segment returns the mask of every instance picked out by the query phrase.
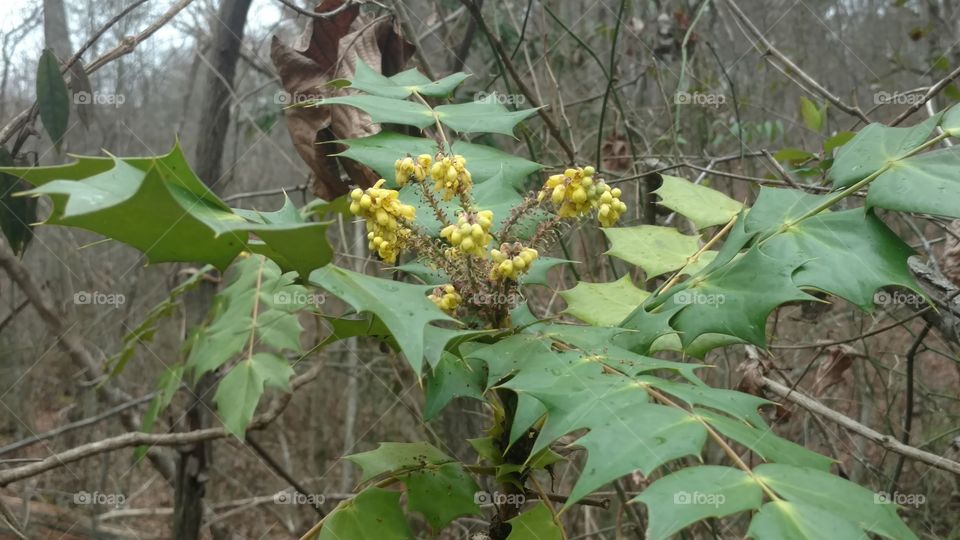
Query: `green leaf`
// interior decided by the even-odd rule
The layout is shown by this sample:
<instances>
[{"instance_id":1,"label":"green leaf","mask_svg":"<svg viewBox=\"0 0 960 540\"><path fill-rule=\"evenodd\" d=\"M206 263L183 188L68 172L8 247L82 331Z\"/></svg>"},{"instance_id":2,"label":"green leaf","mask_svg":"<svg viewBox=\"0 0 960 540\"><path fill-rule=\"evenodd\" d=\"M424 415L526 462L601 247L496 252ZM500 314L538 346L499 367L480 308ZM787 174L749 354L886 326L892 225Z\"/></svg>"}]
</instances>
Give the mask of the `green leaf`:
<instances>
[{"instance_id":1,"label":"green leaf","mask_svg":"<svg viewBox=\"0 0 960 540\"><path fill-rule=\"evenodd\" d=\"M612 248L606 253L641 267L645 272L648 279L682 268L699 249L699 237L681 234L676 228L648 225L623 228L604 228L603 231L611 242Z\"/></svg>"},{"instance_id":2,"label":"green leaf","mask_svg":"<svg viewBox=\"0 0 960 540\"><path fill-rule=\"evenodd\" d=\"M754 475L787 500L812 506L845 518L865 529L888 538L899 540L917 539L897 515L896 505L877 498L876 494L854 483L823 471L780 464L764 464L754 468Z\"/></svg>"},{"instance_id":3,"label":"green leaf","mask_svg":"<svg viewBox=\"0 0 960 540\"><path fill-rule=\"evenodd\" d=\"M740 212L743 205L720 192L702 185L694 184L683 178L672 176L662 175L662 184L655 192L661 199L659 203L690 219L698 230L715 225L725 224Z\"/></svg>"},{"instance_id":4,"label":"green leaf","mask_svg":"<svg viewBox=\"0 0 960 540\"><path fill-rule=\"evenodd\" d=\"M394 476L411 471L453 462L453 459L435 447L425 442L404 443L390 442L381 442L376 450L349 455L344 457L362 468L362 475L358 483L363 484L375 478L386 476Z\"/></svg>"},{"instance_id":5,"label":"green leaf","mask_svg":"<svg viewBox=\"0 0 960 540\"><path fill-rule=\"evenodd\" d=\"M817 105L807 98L803 96L800 97L801 109L801 116L806 127L812 131L819 132L823 123L823 118Z\"/></svg>"},{"instance_id":6,"label":"green leaf","mask_svg":"<svg viewBox=\"0 0 960 540\"><path fill-rule=\"evenodd\" d=\"M842 517L805 504L785 501L774 501L764 505L753 519L746 536L756 540L863 540L865 536L862 530Z\"/></svg>"},{"instance_id":7,"label":"green leaf","mask_svg":"<svg viewBox=\"0 0 960 540\"><path fill-rule=\"evenodd\" d=\"M891 163L890 168L873 181L869 189L866 201L867 207L876 207L907 212L923 213L952 218L960 218L960 178L957 174L957 169L960 164L960 145L932 151Z\"/></svg>"},{"instance_id":8,"label":"green leaf","mask_svg":"<svg viewBox=\"0 0 960 540\"><path fill-rule=\"evenodd\" d=\"M482 362L474 358L463 359L451 354L447 353L442 355L439 363L430 371L425 383L425 402L423 414L425 421L433 418L448 404L454 399L463 397L482 400L486 385L486 375L484 371Z\"/></svg>"},{"instance_id":9,"label":"green leaf","mask_svg":"<svg viewBox=\"0 0 960 540\"><path fill-rule=\"evenodd\" d=\"M408 154L415 156L421 154L435 155L438 150L436 141L420 137L414 137L387 131L382 131L375 135L358 139L347 139L340 141L349 147L338 155L353 159L371 168L392 184L395 174L395 161ZM465 157L467 164L476 185L482 183L498 174L502 174L501 181L511 186L519 189L527 176L539 170L541 165L487 146L460 141L455 141L452 145L453 152Z\"/></svg>"},{"instance_id":10,"label":"green leaf","mask_svg":"<svg viewBox=\"0 0 960 540\"><path fill-rule=\"evenodd\" d=\"M456 518L465 515L481 515L481 510L475 502L475 495L479 489L476 483L459 463L447 463L435 468L428 468L412 472L404 480L408 495L407 509L423 514L433 530L437 533Z\"/></svg>"},{"instance_id":11,"label":"green leaf","mask_svg":"<svg viewBox=\"0 0 960 540\"><path fill-rule=\"evenodd\" d=\"M541 502L532 508L513 518L508 521L512 528L506 540L562 540L563 536L561 529L556 523L550 510L545 503Z\"/></svg>"},{"instance_id":12,"label":"green leaf","mask_svg":"<svg viewBox=\"0 0 960 540\"><path fill-rule=\"evenodd\" d=\"M766 345L765 322L770 313L777 307L786 302L815 299L795 286L791 277L795 268L795 264L770 257L753 247L741 257L710 272L693 277L682 285L675 287L664 300L664 304L683 307L669 322L680 333L682 342L685 346L702 334L713 333L730 335L761 346Z\"/></svg>"},{"instance_id":13,"label":"green leaf","mask_svg":"<svg viewBox=\"0 0 960 540\"><path fill-rule=\"evenodd\" d=\"M486 102L469 102L460 104L436 106L435 110L437 116L444 125L462 133L499 133L512 136L514 127L521 121L537 113L537 109L528 109L512 112L507 110L503 105Z\"/></svg>"},{"instance_id":14,"label":"green leaf","mask_svg":"<svg viewBox=\"0 0 960 540\"><path fill-rule=\"evenodd\" d=\"M305 103L301 106L320 106L336 104L352 106L366 112L374 123L387 123L409 125L422 129L435 123L434 112L428 107L422 104L404 100L368 95L352 95L327 98Z\"/></svg>"},{"instance_id":15,"label":"green leaf","mask_svg":"<svg viewBox=\"0 0 960 540\"><path fill-rule=\"evenodd\" d=\"M195 262L210 263L223 271L243 249L264 253L276 258L283 268L305 272L330 261L333 252L325 238L326 223L305 223L288 203L281 211L249 219L227 207L192 173L178 144L168 155L145 158L98 158L80 157L77 162L62 166L23 168L0 168L0 172L6 172L20 177L37 187L25 194L50 196L54 208L45 223L83 228L125 243L142 251L151 262Z\"/></svg>"},{"instance_id":16,"label":"green leaf","mask_svg":"<svg viewBox=\"0 0 960 540\"><path fill-rule=\"evenodd\" d=\"M351 82L351 87L378 96L397 99L403 99L415 92L421 95L433 97L448 97L469 75L463 73L456 73L443 78L435 82L431 82L428 78L415 69L405 71L388 78L368 66L362 59L358 58L356 65L356 72Z\"/></svg>"},{"instance_id":17,"label":"green leaf","mask_svg":"<svg viewBox=\"0 0 960 540\"><path fill-rule=\"evenodd\" d=\"M840 131L826 140L823 144L824 155L829 157L834 149L841 147L850 141L855 135L855 133L851 131Z\"/></svg>"},{"instance_id":18,"label":"green leaf","mask_svg":"<svg viewBox=\"0 0 960 540\"><path fill-rule=\"evenodd\" d=\"M413 540L415 536L410 529L399 501L401 492L372 487L366 489L355 497L341 502L334 511L329 514L316 540L367 540L374 538L381 540Z\"/></svg>"},{"instance_id":19,"label":"green leaf","mask_svg":"<svg viewBox=\"0 0 960 540\"><path fill-rule=\"evenodd\" d=\"M722 517L760 507L763 500L762 488L746 473L738 469L720 466L704 465L680 470L657 480L632 501L642 502L648 507L649 523L646 537L650 540L664 540L689 525L710 517Z\"/></svg>"},{"instance_id":20,"label":"green leaf","mask_svg":"<svg viewBox=\"0 0 960 540\"><path fill-rule=\"evenodd\" d=\"M425 328L431 321L454 320L439 310L427 296L427 292L434 287L429 285L415 285L368 276L340 268L333 265L328 265L313 272L310 276L310 282L323 288L348 303L359 312L366 311L373 313L385 324L403 351L408 362L418 376L421 372L424 356L424 338Z\"/></svg>"},{"instance_id":21,"label":"green leaf","mask_svg":"<svg viewBox=\"0 0 960 540\"><path fill-rule=\"evenodd\" d=\"M650 293L633 285L629 275L625 275L615 282L603 283L580 282L573 288L559 293L567 303L566 312L587 323L600 326L613 326L618 324L622 321L649 297Z\"/></svg>"},{"instance_id":22,"label":"green leaf","mask_svg":"<svg viewBox=\"0 0 960 540\"><path fill-rule=\"evenodd\" d=\"M771 436L771 428L764 425L761 429L751 426L744 422L732 419L725 416L704 410L696 409L696 413L705 420L721 434L734 440L755 452L767 461L802 467L807 467L827 472L835 460L809 450L802 446L777 436Z\"/></svg>"},{"instance_id":23,"label":"green leaf","mask_svg":"<svg viewBox=\"0 0 960 540\"><path fill-rule=\"evenodd\" d=\"M285 359L269 353L257 353L233 367L218 385L214 398L218 412L226 428L239 439L243 439L246 428L252 418L266 384L287 390L289 377L293 375L293 371Z\"/></svg>"},{"instance_id":24,"label":"green leaf","mask_svg":"<svg viewBox=\"0 0 960 540\"><path fill-rule=\"evenodd\" d=\"M560 265L568 263L576 265L576 261L551 257L539 257L536 261L525 274L521 276L520 281L521 285L527 286L532 285L539 285L551 287L551 284L548 278L548 274L550 270Z\"/></svg>"},{"instance_id":25,"label":"green leaf","mask_svg":"<svg viewBox=\"0 0 960 540\"><path fill-rule=\"evenodd\" d=\"M793 275L793 281L798 287L818 289L848 300L868 312L872 312L874 307L874 294L879 288L894 285L912 289L922 294L909 269L907 259L915 252L872 213L865 213L862 207L846 211L820 213L768 238L761 246L761 250L772 258L789 262L799 267ZM763 187L756 203L746 219L746 229L751 230L776 231L795 217L797 211L819 203L823 198L803 194L797 190L775 189ZM856 272L840 270L848 267L855 262Z\"/></svg>"},{"instance_id":26,"label":"green leaf","mask_svg":"<svg viewBox=\"0 0 960 540\"><path fill-rule=\"evenodd\" d=\"M59 62L51 49L45 49L40 58L37 69L36 82L37 105L44 128L52 140L58 151L68 127L70 108L69 93L64 79L61 74Z\"/></svg>"},{"instance_id":27,"label":"green leaf","mask_svg":"<svg viewBox=\"0 0 960 540\"><path fill-rule=\"evenodd\" d=\"M941 123L941 128L951 136L956 137L960 136L960 107L953 105L943 115Z\"/></svg>"},{"instance_id":28,"label":"green leaf","mask_svg":"<svg viewBox=\"0 0 960 540\"><path fill-rule=\"evenodd\" d=\"M777 161L786 161L792 163L804 162L812 159L816 159L818 155L801 149L793 148L783 148L772 155Z\"/></svg>"},{"instance_id":29,"label":"green leaf","mask_svg":"<svg viewBox=\"0 0 960 540\"><path fill-rule=\"evenodd\" d=\"M23 189L18 178L0 172L0 230L6 238L14 254L23 254L33 235L33 231L30 225L37 221L36 201L20 197L14 197L13 194ZM14 164L13 159L6 147L0 144L0 167L9 167Z\"/></svg>"},{"instance_id":30,"label":"green leaf","mask_svg":"<svg viewBox=\"0 0 960 540\"><path fill-rule=\"evenodd\" d=\"M860 131L846 144L841 148L829 173L829 177L837 188L847 187L881 169L889 162L898 160L927 140L939 122L941 115L936 115L921 123L907 128L888 127L878 123L872 123Z\"/></svg>"}]
</instances>

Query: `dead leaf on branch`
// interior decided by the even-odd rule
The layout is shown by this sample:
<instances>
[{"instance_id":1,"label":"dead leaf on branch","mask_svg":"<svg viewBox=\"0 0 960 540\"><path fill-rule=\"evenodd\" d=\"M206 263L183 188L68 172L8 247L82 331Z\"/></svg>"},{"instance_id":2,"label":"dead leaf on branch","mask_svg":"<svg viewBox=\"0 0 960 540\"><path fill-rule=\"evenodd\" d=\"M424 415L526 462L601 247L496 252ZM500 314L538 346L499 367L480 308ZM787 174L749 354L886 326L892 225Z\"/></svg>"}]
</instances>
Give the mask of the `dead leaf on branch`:
<instances>
[{"instance_id":1,"label":"dead leaf on branch","mask_svg":"<svg viewBox=\"0 0 960 540\"><path fill-rule=\"evenodd\" d=\"M329 18L311 18L302 34L294 44L287 45L274 35L271 44L271 59L280 76L287 98L287 105L311 99L319 99L357 93L349 88L338 89L328 84L333 80L352 78L358 58L388 77L402 70L413 51L412 45L403 39L395 22L389 17L375 18L367 14L360 15L360 6L355 4ZM329 200L348 192L348 183L341 181L341 166L353 183L366 187L372 185L378 178L374 172L352 160L332 156L346 148L336 140L369 136L380 132L380 126L374 123L366 113L350 106L334 105L329 107L285 108L288 129L296 151L313 172L314 178L312 189L316 196ZM345 0L326 0L314 8L315 13L329 12L341 6Z\"/></svg>"},{"instance_id":2,"label":"dead leaf on branch","mask_svg":"<svg viewBox=\"0 0 960 540\"><path fill-rule=\"evenodd\" d=\"M822 395L825 390L843 381L843 375L851 368L854 358L863 358L863 355L858 352L852 347L842 344L835 346L831 346L825 349L828 355L828 359L819 366L816 376L815 389L815 394Z\"/></svg>"}]
</instances>

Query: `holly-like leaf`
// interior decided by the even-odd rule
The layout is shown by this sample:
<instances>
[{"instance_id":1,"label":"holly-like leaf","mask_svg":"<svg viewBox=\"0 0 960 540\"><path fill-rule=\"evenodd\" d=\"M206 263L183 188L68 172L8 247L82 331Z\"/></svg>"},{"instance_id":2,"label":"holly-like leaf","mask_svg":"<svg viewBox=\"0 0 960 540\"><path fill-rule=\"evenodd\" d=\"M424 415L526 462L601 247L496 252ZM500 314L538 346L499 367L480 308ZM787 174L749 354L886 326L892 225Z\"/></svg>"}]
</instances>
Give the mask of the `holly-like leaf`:
<instances>
[{"instance_id":1,"label":"holly-like leaf","mask_svg":"<svg viewBox=\"0 0 960 540\"><path fill-rule=\"evenodd\" d=\"M560 540L564 537L562 531L555 521L552 513L545 503L541 502L535 506L508 521L512 528L506 540Z\"/></svg>"},{"instance_id":2,"label":"holly-like leaf","mask_svg":"<svg viewBox=\"0 0 960 540\"><path fill-rule=\"evenodd\" d=\"M357 161L367 166L392 183L395 175L395 160L409 154L415 156L421 154L435 155L438 150L436 141L420 137L414 137L392 132L382 132L372 136L358 139L346 139L342 141L348 148L339 154ZM487 146L455 140L452 144L453 153L463 155L476 185L501 173L501 181L515 188L520 189L525 178L540 169L541 165Z\"/></svg>"},{"instance_id":3,"label":"holly-like leaf","mask_svg":"<svg viewBox=\"0 0 960 540\"><path fill-rule=\"evenodd\" d=\"M218 385L213 401L217 404L218 413L227 429L238 438L242 439L266 385L287 390L289 378L294 374L288 362L283 358L271 353L257 353L234 366Z\"/></svg>"},{"instance_id":4,"label":"holly-like leaf","mask_svg":"<svg viewBox=\"0 0 960 540\"><path fill-rule=\"evenodd\" d=\"M661 197L660 204L690 219L698 230L715 225L725 224L738 214L744 205L732 199L720 192L710 188L690 182L680 177L662 175L662 185L654 193Z\"/></svg>"},{"instance_id":5,"label":"holly-like leaf","mask_svg":"<svg viewBox=\"0 0 960 540\"><path fill-rule=\"evenodd\" d=\"M462 398L483 399L483 393L485 389L486 377L482 362L474 358L463 359L452 354L446 353L441 358L440 362L430 372L426 379L425 390L424 420L430 420L455 398Z\"/></svg>"},{"instance_id":6,"label":"holly-like leaf","mask_svg":"<svg viewBox=\"0 0 960 540\"><path fill-rule=\"evenodd\" d=\"M647 279L680 269L686 265L688 261L699 249L699 236L683 235L676 228L650 225L620 228L608 228L602 229L612 244L612 248L606 253L641 267L646 274Z\"/></svg>"},{"instance_id":7,"label":"holly-like leaf","mask_svg":"<svg viewBox=\"0 0 960 540\"><path fill-rule=\"evenodd\" d=\"M400 504L401 492L373 487L366 489L356 496L340 503L335 510L328 515L316 540L363 540L374 538L385 540L413 540L415 536L409 527Z\"/></svg>"},{"instance_id":8,"label":"holly-like leaf","mask_svg":"<svg viewBox=\"0 0 960 540\"><path fill-rule=\"evenodd\" d=\"M705 465L680 470L657 480L632 501L642 502L648 507L649 523L646 537L651 540L664 540L689 525L710 517L721 517L760 507L763 500L762 487L742 470L720 466Z\"/></svg>"},{"instance_id":9,"label":"holly-like leaf","mask_svg":"<svg viewBox=\"0 0 960 540\"><path fill-rule=\"evenodd\" d=\"M362 475L359 481L362 484L379 477L386 476L394 476L410 471L453 462L453 459L435 447L425 442L404 443L392 442L381 442L376 450L351 455L344 457L362 468Z\"/></svg>"},{"instance_id":10,"label":"holly-like leaf","mask_svg":"<svg viewBox=\"0 0 960 540\"><path fill-rule=\"evenodd\" d=\"M845 299L870 312L874 309L874 293L879 288L894 285L920 291L908 267L907 260L914 252L876 216L859 208L847 211L822 213L791 226L772 236L761 244L761 251L775 259L788 261L799 267L792 277L798 287L817 289ZM822 198L803 194L794 190L762 188L757 202L746 218L746 229L771 232L780 230L783 225L809 206L819 203ZM852 261L856 263L857 273L837 271Z\"/></svg>"},{"instance_id":11,"label":"holly-like leaf","mask_svg":"<svg viewBox=\"0 0 960 540\"><path fill-rule=\"evenodd\" d=\"M929 214L957 219L960 215L960 179L955 172L960 164L960 146L955 146L933 151L896 161L870 185L866 201L866 207L877 207L905 212L912 212Z\"/></svg>"},{"instance_id":12,"label":"holly-like leaf","mask_svg":"<svg viewBox=\"0 0 960 540\"><path fill-rule=\"evenodd\" d=\"M927 140L940 121L940 115L938 114L919 124L907 128L890 127L877 123L872 123L857 133L852 140L842 146L829 172L829 177L833 182L834 186L840 188L849 186L886 166L888 162L897 161Z\"/></svg>"},{"instance_id":13,"label":"holly-like leaf","mask_svg":"<svg viewBox=\"0 0 960 540\"><path fill-rule=\"evenodd\" d=\"M606 283L596 283L580 282L573 288L560 293L567 303L566 312L587 323L600 326L615 326L622 321L649 297L650 293L633 285L629 275L625 275L617 281Z\"/></svg>"},{"instance_id":14,"label":"holly-like leaf","mask_svg":"<svg viewBox=\"0 0 960 540\"><path fill-rule=\"evenodd\" d=\"M455 73L434 82L415 69L408 70L389 77L385 76L369 67L362 58L357 57L356 72L351 81L351 88L363 91L378 96L396 99L403 99L415 93L425 96L436 97L448 97L469 75L462 73Z\"/></svg>"},{"instance_id":15,"label":"holly-like leaf","mask_svg":"<svg viewBox=\"0 0 960 540\"><path fill-rule=\"evenodd\" d=\"M917 538L897 515L896 505L888 501L878 500L876 494L854 483L823 471L780 464L764 464L754 468L754 475L787 500L812 506L844 518L871 532L896 540L909 540Z\"/></svg>"},{"instance_id":16,"label":"holly-like leaf","mask_svg":"<svg viewBox=\"0 0 960 540\"><path fill-rule=\"evenodd\" d=\"M757 540L820 540L828 538L832 540L862 540L865 536L861 529L849 521L838 515L815 507L800 503L780 500L766 503L753 519L747 533L747 537Z\"/></svg>"},{"instance_id":17,"label":"holly-like leaf","mask_svg":"<svg viewBox=\"0 0 960 540\"><path fill-rule=\"evenodd\" d=\"M513 130L518 123L536 113L538 109L527 109L519 111L509 111L502 105L496 103L482 102L469 102L460 104L446 105L441 105L435 108L436 115L444 125L462 133L499 133L513 136Z\"/></svg>"},{"instance_id":18,"label":"holly-like leaf","mask_svg":"<svg viewBox=\"0 0 960 540\"><path fill-rule=\"evenodd\" d=\"M802 467L807 467L827 472L835 461L827 457L809 450L802 446L777 436L771 436L770 428L765 426L758 428L720 414L697 409L697 414L704 419L721 434L732 439L749 448L767 461Z\"/></svg>"},{"instance_id":19,"label":"holly-like leaf","mask_svg":"<svg viewBox=\"0 0 960 540\"><path fill-rule=\"evenodd\" d=\"M784 261L770 257L757 248L753 248L741 257L710 272L693 277L682 285L675 287L664 300L664 304L682 308L669 322L680 334L682 343L686 345L702 334L715 333L730 335L761 346L766 345L765 322L772 310L786 302L816 299L796 287L791 277L796 267L792 261Z\"/></svg>"},{"instance_id":20,"label":"holly-like leaf","mask_svg":"<svg viewBox=\"0 0 960 540\"><path fill-rule=\"evenodd\" d=\"M403 351L408 362L418 376L421 372L424 356L424 341L425 327L432 321L454 320L442 312L427 298L427 293L433 286L415 285L363 275L330 264L310 274L310 282L323 288L351 305L355 310L372 312L385 324Z\"/></svg>"},{"instance_id":21,"label":"holly-like leaf","mask_svg":"<svg viewBox=\"0 0 960 540\"><path fill-rule=\"evenodd\" d=\"M53 210L45 223L83 228L125 243L142 251L151 262L195 262L210 263L223 271L243 249L275 256L284 269L306 272L330 261L332 251L325 238L326 223L305 223L297 213L284 210L274 214L271 219L249 219L230 209L192 173L178 145L168 155L145 158L100 158L80 157L76 163L60 166L25 168L0 168L0 172L13 174L36 186L25 195L48 195L53 203Z\"/></svg>"},{"instance_id":22,"label":"holly-like leaf","mask_svg":"<svg viewBox=\"0 0 960 540\"><path fill-rule=\"evenodd\" d=\"M402 99L396 99L371 95L349 95L322 99L313 101L305 102L303 106L319 107L329 105L346 105L357 108L368 114L373 122L409 125L422 129L435 123L434 111L425 105Z\"/></svg>"},{"instance_id":23,"label":"holly-like leaf","mask_svg":"<svg viewBox=\"0 0 960 540\"><path fill-rule=\"evenodd\" d=\"M404 480L408 495L408 510L422 513L434 531L439 531L458 517L466 515L478 515L482 513L474 500L479 488L474 480L459 463L447 463L435 468L427 468L409 473Z\"/></svg>"},{"instance_id":24,"label":"holly-like leaf","mask_svg":"<svg viewBox=\"0 0 960 540\"><path fill-rule=\"evenodd\" d=\"M61 74L59 61L51 49L45 49L40 58L37 69L36 82L37 108L45 129L58 150L68 127L70 108L69 92L64 79Z\"/></svg>"}]
</instances>

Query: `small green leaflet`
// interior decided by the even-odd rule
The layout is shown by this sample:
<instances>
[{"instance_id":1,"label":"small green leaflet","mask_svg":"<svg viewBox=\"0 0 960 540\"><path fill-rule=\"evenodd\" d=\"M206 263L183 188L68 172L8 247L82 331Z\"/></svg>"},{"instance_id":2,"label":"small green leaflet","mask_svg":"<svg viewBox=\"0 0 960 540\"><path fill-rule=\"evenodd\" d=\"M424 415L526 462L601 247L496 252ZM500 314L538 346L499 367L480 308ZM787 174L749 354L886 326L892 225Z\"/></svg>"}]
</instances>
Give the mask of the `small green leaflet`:
<instances>
[{"instance_id":1,"label":"small green leaflet","mask_svg":"<svg viewBox=\"0 0 960 540\"><path fill-rule=\"evenodd\" d=\"M342 502L328 516L315 540L363 540L375 538L379 540L413 540L415 537L406 520L400 501L401 492L372 487L366 489L355 497Z\"/></svg>"},{"instance_id":2,"label":"small green leaflet","mask_svg":"<svg viewBox=\"0 0 960 540\"><path fill-rule=\"evenodd\" d=\"M650 225L642 225L633 227L605 228L603 230L613 247L606 253L641 267L645 272L648 279L683 268L691 257L699 250L699 236L683 235L676 228Z\"/></svg>"},{"instance_id":3,"label":"small green leaflet","mask_svg":"<svg viewBox=\"0 0 960 540\"><path fill-rule=\"evenodd\" d=\"M351 81L351 88L361 90L367 93L383 97L397 99L403 99L415 92L423 96L438 97L447 97L470 75L463 73L455 73L434 82L415 69L405 71L388 78L371 68L362 59L357 58L355 77Z\"/></svg>"},{"instance_id":4,"label":"small green leaflet","mask_svg":"<svg viewBox=\"0 0 960 540\"><path fill-rule=\"evenodd\" d=\"M642 502L648 507L649 523L647 534L648 540L665 540L682 529L694 523L710 517L721 517L760 507L764 498L761 486L742 470L721 466L706 465L685 468L657 480L632 501Z\"/></svg>"},{"instance_id":5,"label":"small green leaflet","mask_svg":"<svg viewBox=\"0 0 960 540\"><path fill-rule=\"evenodd\" d=\"M960 219L960 178L957 174L957 170L960 165L960 146L956 145L948 148L928 152L893 162L887 170L871 183L866 200L867 207L877 207L905 212L923 213L951 218Z\"/></svg>"},{"instance_id":6,"label":"small green leaflet","mask_svg":"<svg viewBox=\"0 0 960 540\"><path fill-rule=\"evenodd\" d=\"M86 229L133 246L145 254L151 262L191 262L210 263L223 271L242 250L265 253L275 258L288 270L295 270L306 276L311 270L330 261L333 252L325 237L326 223L305 222L288 201L282 210L260 219L250 219L228 207L193 174L178 144L169 154L150 158L81 157L74 163L60 166L25 168L0 168L4 172L17 176L38 187L24 193L33 196L48 195L53 203L53 211L45 223Z\"/></svg>"},{"instance_id":7,"label":"small green leaflet","mask_svg":"<svg viewBox=\"0 0 960 540\"><path fill-rule=\"evenodd\" d=\"M562 540L563 535L550 510L543 501L532 508L513 518L508 521L512 528L506 540Z\"/></svg>"},{"instance_id":8,"label":"small green leaflet","mask_svg":"<svg viewBox=\"0 0 960 540\"><path fill-rule=\"evenodd\" d=\"M599 326L615 326L622 321L649 297L650 293L633 285L629 275L625 275L616 281L607 283L596 283L580 282L573 288L559 293L567 303L566 312L587 323Z\"/></svg>"},{"instance_id":9,"label":"small green leaflet","mask_svg":"<svg viewBox=\"0 0 960 540\"><path fill-rule=\"evenodd\" d=\"M725 224L741 211L743 205L720 192L704 186L692 183L685 179L673 176L662 175L662 185L654 193L661 197L660 204L690 219L698 230L711 226Z\"/></svg>"},{"instance_id":10,"label":"small green leaflet","mask_svg":"<svg viewBox=\"0 0 960 540\"><path fill-rule=\"evenodd\" d=\"M271 353L256 353L251 357L240 361L219 383L214 398L219 414L226 428L239 439L243 438L247 426L252 418L265 386L269 386L287 391L289 387L289 378L293 375L293 371L286 359Z\"/></svg>"},{"instance_id":11,"label":"small green leaflet","mask_svg":"<svg viewBox=\"0 0 960 540\"><path fill-rule=\"evenodd\" d=\"M829 177L837 188L847 187L881 169L889 162L898 160L927 140L940 121L940 115L938 114L915 126L904 128L890 127L877 123L872 123L857 133L849 142L842 146L829 173Z\"/></svg>"},{"instance_id":12,"label":"small green leaflet","mask_svg":"<svg viewBox=\"0 0 960 540\"><path fill-rule=\"evenodd\" d=\"M36 83L37 106L44 127L58 151L68 128L70 105L69 93L64 79L60 71L60 63L51 49L45 49L40 58L37 69Z\"/></svg>"},{"instance_id":13,"label":"small green leaflet","mask_svg":"<svg viewBox=\"0 0 960 540\"><path fill-rule=\"evenodd\" d=\"M758 540L862 540L867 537L862 530L841 516L806 504L781 500L765 504L753 519L747 533L747 538Z\"/></svg>"},{"instance_id":14,"label":"small green leaflet","mask_svg":"<svg viewBox=\"0 0 960 540\"><path fill-rule=\"evenodd\" d=\"M381 442L375 450L350 455L344 457L362 468L362 475L359 481L360 485L371 480L429 466L437 466L442 464L455 462L452 458L430 444L425 442L404 443L392 442Z\"/></svg>"}]
</instances>

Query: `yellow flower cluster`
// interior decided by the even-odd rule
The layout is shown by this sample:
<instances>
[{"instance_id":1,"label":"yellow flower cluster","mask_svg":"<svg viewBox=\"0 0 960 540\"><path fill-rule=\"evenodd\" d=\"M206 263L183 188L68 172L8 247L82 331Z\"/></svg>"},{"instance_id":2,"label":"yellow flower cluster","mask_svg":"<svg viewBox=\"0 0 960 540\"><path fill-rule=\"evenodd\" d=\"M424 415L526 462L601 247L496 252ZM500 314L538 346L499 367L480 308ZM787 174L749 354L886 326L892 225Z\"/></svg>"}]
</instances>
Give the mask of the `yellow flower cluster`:
<instances>
[{"instance_id":1,"label":"yellow flower cluster","mask_svg":"<svg viewBox=\"0 0 960 540\"><path fill-rule=\"evenodd\" d=\"M399 193L395 190L381 188L385 181L381 178L374 186L365 190L358 188L351 191L350 213L365 218L370 250L375 250L384 262L395 263L400 250L404 247L412 232L405 224L415 218L415 207L401 203L398 199Z\"/></svg>"},{"instance_id":2,"label":"yellow flower cluster","mask_svg":"<svg viewBox=\"0 0 960 540\"><path fill-rule=\"evenodd\" d=\"M457 224L451 224L441 230L441 236L451 244L454 249L481 258L486 255L486 248L492 239L489 231L493 222L493 211L485 210L474 213L464 212L460 214ZM452 250L451 255L457 252Z\"/></svg>"},{"instance_id":3,"label":"yellow flower cluster","mask_svg":"<svg viewBox=\"0 0 960 540\"><path fill-rule=\"evenodd\" d=\"M626 205L620 200L621 192L619 188L611 188L601 179L594 180L595 169L589 166L584 168L568 169L562 174L550 175L538 196L538 200L542 201L549 195L560 217L569 218L579 218L589 213L594 209L598 209L598 219L603 226L611 226L617 222L621 214L626 211Z\"/></svg>"},{"instance_id":4,"label":"yellow flower cluster","mask_svg":"<svg viewBox=\"0 0 960 540\"><path fill-rule=\"evenodd\" d=\"M458 308L462 301L462 297L451 284L447 284L434 289L429 297L442 311L449 313L453 313Z\"/></svg>"},{"instance_id":5,"label":"yellow flower cluster","mask_svg":"<svg viewBox=\"0 0 960 540\"><path fill-rule=\"evenodd\" d=\"M468 192L472 186L472 176L466 168L466 160L462 155L445 156L441 158L438 154L438 159L430 169L430 176L435 182L434 190L438 193L443 193L443 200L451 200L455 195Z\"/></svg>"},{"instance_id":6,"label":"yellow flower cluster","mask_svg":"<svg viewBox=\"0 0 960 540\"><path fill-rule=\"evenodd\" d=\"M535 249L522 246L518 241L512 244L505 243L501 245L499 250L495 249L491 251L491 257L494 263L490 276L491 280L511 279L517 281L522 274L527 272L532 264L538 257L538 253Z\"/></svg>"},{"instance_id":7,"label":"yellow flower cluster","mask_svg":"<svg viewBox=\"0 0 960 540\"><path fill-rule=\"evenodd\" d=\"M415 159L409 156L405 158L399 159L395 162L396 180L398 186L403 187L408 181L413 180L417 182L423 181L426 177L432 165L433 161L430 155L426 154L421 154Z\"/></svg>"}]
</instances>

